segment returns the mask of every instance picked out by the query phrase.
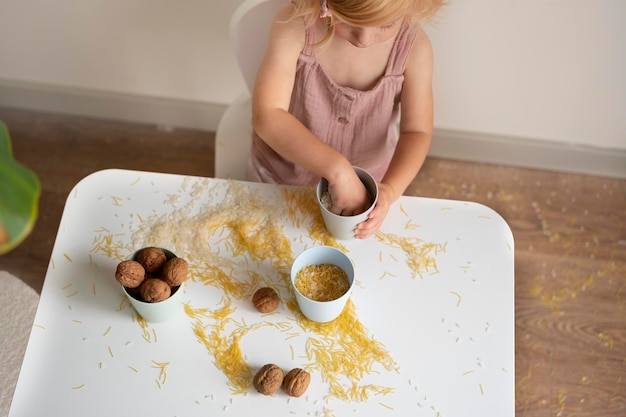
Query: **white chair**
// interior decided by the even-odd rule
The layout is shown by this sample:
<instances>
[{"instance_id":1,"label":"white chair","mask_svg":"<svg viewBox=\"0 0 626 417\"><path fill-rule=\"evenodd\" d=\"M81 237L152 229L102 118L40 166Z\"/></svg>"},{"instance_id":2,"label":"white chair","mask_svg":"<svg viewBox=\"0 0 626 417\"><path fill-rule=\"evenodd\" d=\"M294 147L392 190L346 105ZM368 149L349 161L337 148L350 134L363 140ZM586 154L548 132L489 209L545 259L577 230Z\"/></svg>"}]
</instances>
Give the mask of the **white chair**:
<instances>
[{"instance_id":1,"label":"white chair","mask_svg":"<svg viewBox=\"0 0 626 417\"><path fill-rule=\"evenodd\" d=\"M215 156L215 169L214 176L218 178L245 180L248 157L251 141L251 96L257 71L267 46L271 23L275 15L282 6L290 0L245 0L236 10L230 21L230 33L236 57L237 62L244 78L248 91L240 96L227 108L218 125L216 133Z\"/></svg>"}]
</instances>

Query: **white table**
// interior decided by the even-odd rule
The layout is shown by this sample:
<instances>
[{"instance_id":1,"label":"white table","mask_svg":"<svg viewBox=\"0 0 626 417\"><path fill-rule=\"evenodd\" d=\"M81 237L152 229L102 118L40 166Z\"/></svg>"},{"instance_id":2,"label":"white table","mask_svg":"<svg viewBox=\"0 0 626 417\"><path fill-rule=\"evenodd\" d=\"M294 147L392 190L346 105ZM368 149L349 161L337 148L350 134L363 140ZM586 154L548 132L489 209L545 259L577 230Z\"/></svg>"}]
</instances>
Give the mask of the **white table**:
<instances>
[{"instance_id":1,"label":"white table","mask_svg":"<svg viewBox=\"0 0 626 417\"><path fill-rule=\"evenodd\" d=\"M418 416L514 416L514 244L510 229L497 213L485 206L469 202L403 197L393 205L379 234L369 239L337 242L354 262L358 283L351 298L353 309L350 318L363 327L364 345L375 343L380 355L367 363L369 353L365 350L336 369L313 356L355 350L359 344L346 338L359 332L356 325L335 336L313 329L292 309L294 301L285 282L291 260L304 248L323 243L337 244L320 228L321 216L313 208L314 190L135 171L105 170L86 177L71 191L63 214L9 417L36 416L209 416L298 415L308 416L389 415ZM140 321L113 276L116 264L137 249L151 244L165 247L190 261L192 279L185 285L187 310L166 323L151 324ZM297 366L311 370L312 382L304 397L288 397L282 390L268 398L249 387L251 376L264 363L275 363L286 371ZM253 230L272 241L270 250L262 255L263 244L257 250L237 252L232 229L258 222ZM254 288L267 284L279 289L283 301L276 313L262 316L250 303ZM216 357L234 346L241 350L241 380L220 369ZM331 379L347 393L331 392ZM363 375L349 376L349 371L363 369ZM307 201L305 205L294 203L298 197ZM220 339L225 347L209 344ZM169 227L166 237L156 235ZM365 393L358 400L354 393Z\"/></svg>"}]
</instances>

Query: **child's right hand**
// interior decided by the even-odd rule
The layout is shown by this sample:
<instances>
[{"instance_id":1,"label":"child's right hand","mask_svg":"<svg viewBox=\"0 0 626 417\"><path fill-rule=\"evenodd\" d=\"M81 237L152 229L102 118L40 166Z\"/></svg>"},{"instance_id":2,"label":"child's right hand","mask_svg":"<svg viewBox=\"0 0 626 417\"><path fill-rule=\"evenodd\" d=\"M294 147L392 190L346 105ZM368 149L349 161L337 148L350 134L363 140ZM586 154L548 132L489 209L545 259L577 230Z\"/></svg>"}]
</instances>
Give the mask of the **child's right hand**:
<instances>
[{"instance_id":1,"label":"child's right hand","mask_svg":"<svg viewBox=\"0 0 626 417\"><path fill-rule=\"evenodd\" d=\"M332 182L329 180L328 188L331 199L331 206L330 211L339 215L348 216L360 214L369 208L371 202L366 188L356 173L352 169L351 172L341 176L336 180Z\"/></svg>"}]
</instances>

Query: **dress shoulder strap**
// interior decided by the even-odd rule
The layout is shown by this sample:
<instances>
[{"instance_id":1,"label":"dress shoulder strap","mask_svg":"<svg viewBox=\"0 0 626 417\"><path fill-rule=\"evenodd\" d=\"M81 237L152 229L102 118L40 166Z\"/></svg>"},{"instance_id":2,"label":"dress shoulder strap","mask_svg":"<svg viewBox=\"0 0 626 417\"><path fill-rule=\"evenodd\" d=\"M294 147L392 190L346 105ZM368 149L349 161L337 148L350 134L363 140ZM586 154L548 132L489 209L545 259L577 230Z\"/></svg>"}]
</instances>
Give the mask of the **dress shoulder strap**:
<instances>
[{"instance_id":1,"label":"dress shoulder strap","mask_svg":"<svg viewBox=\"0 0 626 417\"><path fill-rule=\"evenodd\" d=\"M314 45L317 39L317 30L316 23L306 28L305 35L305 45L302 52L303 55L312 56L314 55Z\"/></svg>"},{"instance_id":2,"label":"dress shoulder strap","mask_svg":"<svg viewBox=\"0 0 626 417\"><path fill-rule=\"evenodd\" d=\"M395 40L386 72L389 75L399 75L404 73L407 61L411 51L418 32L418 31L414 29L408 24L404 24L400 30Z\"/></svg>"}]
</instances>

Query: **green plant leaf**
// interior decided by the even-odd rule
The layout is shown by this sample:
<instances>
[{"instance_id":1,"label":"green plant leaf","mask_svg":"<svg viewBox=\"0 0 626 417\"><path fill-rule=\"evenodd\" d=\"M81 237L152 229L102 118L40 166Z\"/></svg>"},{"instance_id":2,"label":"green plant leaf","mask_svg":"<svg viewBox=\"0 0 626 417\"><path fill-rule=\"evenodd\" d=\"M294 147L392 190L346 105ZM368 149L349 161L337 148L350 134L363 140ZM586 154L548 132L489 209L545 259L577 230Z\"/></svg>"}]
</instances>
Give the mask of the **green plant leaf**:
<instances>
[{"instance_id":1,"label":"green plant leaf","mask_svg":"<svg viewBox=\"0 0 626 417\"><path fill-rule=\"evenodd\" d=\"M38 212L38 204L41 191L40 183L35 173L13 159L12 150L9 133L5 124L0 120L0 228L6 233L0 233L0 256L13 249L26 238L34 226ZM8 241L1 240L3 235L8 235Z\"/></svg>"}]
</instances>

